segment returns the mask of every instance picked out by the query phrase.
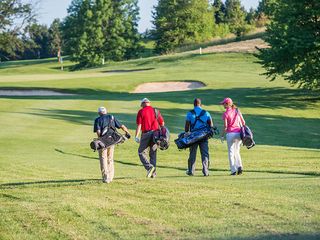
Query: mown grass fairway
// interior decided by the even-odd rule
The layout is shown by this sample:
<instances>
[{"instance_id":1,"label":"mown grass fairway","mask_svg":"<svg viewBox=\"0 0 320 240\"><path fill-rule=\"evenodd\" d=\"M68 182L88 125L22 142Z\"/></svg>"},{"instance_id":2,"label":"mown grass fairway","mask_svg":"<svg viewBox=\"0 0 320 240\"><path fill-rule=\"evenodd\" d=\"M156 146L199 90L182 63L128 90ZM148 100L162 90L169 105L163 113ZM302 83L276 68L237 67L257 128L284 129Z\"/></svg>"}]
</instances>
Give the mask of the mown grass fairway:
<instances>
[{"instance_id":1,"label":"mown grass fairway","mask_svg":"<svg viewBox=\"0 0 320 240\"><path fill-rule=\"evenodd\" d=\"M153 58L110 64L106 67L76 72L60 72L58 64L50 60L0 63L0 89L59 89L63 92L78 94L74 96L0 97L0 239L320 239L320 128L319 95L291 88L282 80L270 82L260 75L263 71L251 54L232 54L180 55ZM115 148L115 180L109 185L101 183L98 156L89 149L89 142L93 138L92 125L98 106L103 105L134 132L136 112L139 108L139 99L149 97L154 105L160 109L172 134L172 144L168 151L158 152L158 178L147 180L137 154L138 145L132 140ZM241 148L245 171L242 176L230 177L226 146L217 139L210 140L211 174L206 178L202 177L199 154L197 161L198 170L196 176L190 177L185 174L188 152L177 150L173 142L178 133L182 131L186 112L192 108L193 97L202 97L204 108L210 111L217 125L221 128L223 108L217 104L226 96L231 97L239 106L249 126L254 130L257 146L250 150ZM134 87L145 81L197 80L206 83L208 87L192 91L149 94L131 94Z\"/></svg>"}]
</instances>

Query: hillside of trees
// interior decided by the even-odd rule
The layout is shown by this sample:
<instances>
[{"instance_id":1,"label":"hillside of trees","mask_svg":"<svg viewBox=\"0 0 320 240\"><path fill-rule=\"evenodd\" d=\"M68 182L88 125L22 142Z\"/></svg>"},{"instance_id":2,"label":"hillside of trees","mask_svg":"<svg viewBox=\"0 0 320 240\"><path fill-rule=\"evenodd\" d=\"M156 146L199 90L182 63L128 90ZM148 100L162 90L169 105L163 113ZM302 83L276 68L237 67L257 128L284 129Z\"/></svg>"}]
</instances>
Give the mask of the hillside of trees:
<instances>
[{"instance_id":1,"label":"hillside of trees","mask_svg":"<svg viewBox=\"0 0 320 240\"><path fill-rule=\"evenodd\" d=\"M224 2L220 0L209 1L205 0L193 0L189 1L179 0L159 0L158 5L154 7L153 16L154 28L143 33L138 32L139 11L138 0L73 0L68 9L68 16L63 19L56 19L48 26L38 23L32 5L21 0L5 0L0 2L0 61L27 59L37 59L57 56L60 54L69 55L71 60L76 62L82 67L97 65L109 60L116 61L139 57L142 50L141 40L152 39L156 42L155 52L161 54L171 52L181 45L188 43L196 43L206 41L216 37L223 37L230 33L240 36L253 28L264 26L267 19L262 7L262 1L257 9L246 11L239 0L228 0Z\"/></svg>"}]
</instances>

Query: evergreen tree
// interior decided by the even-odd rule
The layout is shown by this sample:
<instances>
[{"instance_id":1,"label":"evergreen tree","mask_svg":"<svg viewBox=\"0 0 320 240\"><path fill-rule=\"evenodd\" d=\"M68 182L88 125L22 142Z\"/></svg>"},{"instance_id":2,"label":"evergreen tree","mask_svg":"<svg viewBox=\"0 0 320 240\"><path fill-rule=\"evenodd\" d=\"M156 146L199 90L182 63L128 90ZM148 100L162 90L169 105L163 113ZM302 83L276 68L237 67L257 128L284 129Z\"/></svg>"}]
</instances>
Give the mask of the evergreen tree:
<instances>
[{"instance_id":1,"label":"evergreen tree","mask_svg":"<svg viewBox=\"0 0 320 240\"><path fill-rule=\"evenodd\" d=\"M138 56L142 49L141 45L140 44L141 39L141 35L139 34L138 29L139 13L138 0L126 0L125 2L124 23L125 27L125 31L124 36L127 42L126 46L125 59L128 59L133 58Z\"/></svg>"},{"instance_id":2,"label":"evergreen tree","mask_svg":"<svg viewBox=\"0 0 320 240\"><path fill-rule=\"evenodd\" d=\"M217 24L224 23L225 20L226 10L224 3L223 4L222 0L214 0L213 5L214 11L215 23Z\"/></svg>"},{"instance_id":3,"label":"evergreen tree","mask_svg":"<svg viewBox=\"0 0 320 240\"><path fill-rule=\"evenodd\" d=\"M245 19L246 23L250 25L254 25L257 17L256 15L256 11L252 8L251 7L248 13L247 12Z\"/></svg>"},{"instance_id":4,"label":"evergreen tree","mask_svg":"<svg viewBox=\"0 0 320 240\"><path fill-rule=\"evenodd\" d=\"M213 34L213 23L214 25L213 11L209 4L208 0L191 0L187 1L183 0L159 0L158 5L155 7L154 18L156 45L156 51L159 53L167 53L172 51L177 47L188 42L198 42L210 39Z\"/></svg>"},{"instance_id":5,"label":"evergreen tree","mask_svg":"<svg viewBox=\"0 0 320 240\"><path fill-rule=\"evenodd\" d=\"M114 60L114 61L126 59L136 56L139 49L139 36L137 28L139 9L138 10L137 0L74 0L69 9L69 14L63 25L64 38L67 46L66 50L69 52L73 61L78 61L80 66L85 67L100 64L107 60Z\"/></svg>"},{"instance_id":6,"label":"evergreen tree","mask_svg":"<svg viewBox=\"0 0 320 240\"><path fill-rule=\"evenodd\" d=\"M230 31L238 36L242 35L246 28L245 19L246 14L241 5L241 4L240 0L226 0L225 4L226 10L226 17L225 22L229 25Z\"/></svg>"},{"instance_id":7,"label":"evergreen tree","mask_svg":"<svg viewBox=\"0 0 320 240\"><path fill-rule=\"evenodd\" d=\"M270 23L267 28L267 36L265 40L272 47L267 49L262 49L258 56L267 72L265 74L273 80L278 76L282 76L292 84L299 84L297 86L312 89L320 89L320 27L320 0L279 0L272 4L270 10L272 14Z\"/></svg>"}]
</instances>

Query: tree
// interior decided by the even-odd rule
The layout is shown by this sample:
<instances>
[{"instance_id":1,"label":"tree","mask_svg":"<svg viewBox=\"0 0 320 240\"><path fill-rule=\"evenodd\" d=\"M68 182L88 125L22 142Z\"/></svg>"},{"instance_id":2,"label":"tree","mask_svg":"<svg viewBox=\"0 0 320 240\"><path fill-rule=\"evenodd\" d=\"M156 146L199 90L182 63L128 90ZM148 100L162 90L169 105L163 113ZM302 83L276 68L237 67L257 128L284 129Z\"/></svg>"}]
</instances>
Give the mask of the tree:
<instances>
[{"instance_id":1,"label":"tree","mask_svg":"<svg viewBox=\"0 0 320 240\"><path fill-rule=\"evenodd\" d=\"M24 55L23 53L23 58L27 59L34 58L45 58L50 56L49 49L49 33L48 29L46 25L42 25L35 23L34 23L27 27L26 27L27 39L25 36L23 39L25 46Z\"/></svg>"},{"instance_id":2,"label":"tree","mask_svg":"<svg viewBox=\"0 0 320 240\"><path fill-rule=\"evenodd\" d=\"M56 18L58 19L54 19L48 30L49 34L49 52L50 56L57 56L59 52L61 52L62 45L62 41L61 24L60 19Z\"/></svg>"},{"instance_id":3,"label":"tree","mask_svg":"<svg viewBox=\"0 0 320 240\"><path fill-rule=\"evenodd\" d=\"M269 20L269 16L273 15L272 12L271 7L268 6L271 6L276 0L260 0L256 12L256 26L259 27L265 27Z\"/></svg>"},{"instance_id":4,"label":"tree","mask_svg":"<svg viewBox=\"0 0 320 240\"><path fill-rule=\"evenodd\" d=\"M293 85L297 84L300 87L311 89L320 89L320 2L317 0L279 0L270 5L272 14L271 18L271 22L267 27L267 35L265 39L270 46L268 49L261 49L258 56L266 71L266 75L273 80L278 76L282 76Z\"/></svg>"},{"instance_id":5,"label":"tree","mask_svg":"<svg viewBox=\"0 0 320 240\"><path fill-rule=\"evenodd\" d=\"M256 11L252 8L250 8L249 12L247 12L245 19L246 23L250 25L254 25L254 24L256 20Z\"/></svg>"},{"instance_id":6,"label":"tree","mask_svg":"<svg viewBox=\"0 0 320 240\"><path fill-rule=\"evenodd\" d=\"M230 31L238 36L242 35L246 28L245 18L246 14L241 5L241 4L240 0L226 0L225 2L226 12L226 16L225 20L226 22L229 26Z\"/></svg>"},{"instance_id":7,"label":"tree","mask_svg":"<svg viewBox=\"0 0 320 240\"><path fill-rule=\"evenodd\" d=\"M29 23L33 21L34 15L33 9L31 4L25 3L21 0L1 0L0 3L0 59L8 60L17 58L23 50L23 42L21 39L23 34L22 31Z\"/></svg>"},{"instance_id":8,"label":"tree","mask_svg":"<svg viewBox=\"0 0 320 240\"><path fill-rule=\"evenodd\" d=\"M214 11L215 23L218 24L223 23L225 22L226 10L224 3L223 4L222 0L214 0L213 5Z\"/></svg>"},{"instance_id":9,"label":"tree","mask_svg":"<svg viewBox=\"0 0 320 240\"><path fill-rule=\"evenodd\" d=\"M123 18L124 20L125 29L124 38L125 38L127 43L126 46L126 51L124 56L126 60L127 59L133 58L138 56L142 49L140 42L141 40L141 36L138 31L138 23L140 19L139 17L139 13L138 0L126 0L124 3L124 9L125 9Z\"/></svg>"},{"instance_id":10,"label":"tree","mask_svg":"<svg viewBox=\"0 0 320 240\"><path fill-rule=\"evenodd\" d=\"M208 40L212 38L214 21L212 8L209 4L208 0L191 0L187 1L183 0L159 0L158 4L155 8L153 15L155 28L156 48L156 52L161 53L167 53L172 51L177 47L188 42L198 42Z\"/></svg>"},{"instance_id":11,"label":"tree","mask_svg":"<svg viewBox=\"0 0 320 240\"><path fill-rule=\"evenodd\" d=\"M71 60L79 62L79 66L84 67L100 64L107 60L114 60L114 61L126 59L136 56L139 46L140 35L138 33L137 26L139 10L137 4L137 0L119 0L115 1L109 0L73 0L68 10L68 15L63 24L63 37L65 40L65 51L70 54Z\"/></svg>"}]
</instances>

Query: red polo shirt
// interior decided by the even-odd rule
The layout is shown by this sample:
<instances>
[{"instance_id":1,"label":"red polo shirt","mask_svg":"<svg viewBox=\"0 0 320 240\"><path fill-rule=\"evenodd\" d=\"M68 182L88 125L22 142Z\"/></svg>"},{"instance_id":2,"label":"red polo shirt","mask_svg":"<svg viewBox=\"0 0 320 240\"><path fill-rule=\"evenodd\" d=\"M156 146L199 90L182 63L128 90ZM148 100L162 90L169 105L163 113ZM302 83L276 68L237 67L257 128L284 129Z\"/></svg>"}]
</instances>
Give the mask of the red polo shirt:
<instances>
[{"instance_id":1,"label":"red polo shirt","mask_svg":"<svg viewBox=\"0 0 320 240\"><path fill-rule=\"evenodd\" d=\"M156 120L155 112L154 108L150 106L146 106L140 110L139 111L137 115L136 121L137 125L141 124L141 128L142 132L146 132L148 131L155 130L159 129L159 124L162 125L164 124L164 121L159 110L158 111L158 119Z\"/></svg>"}]
</instances>

